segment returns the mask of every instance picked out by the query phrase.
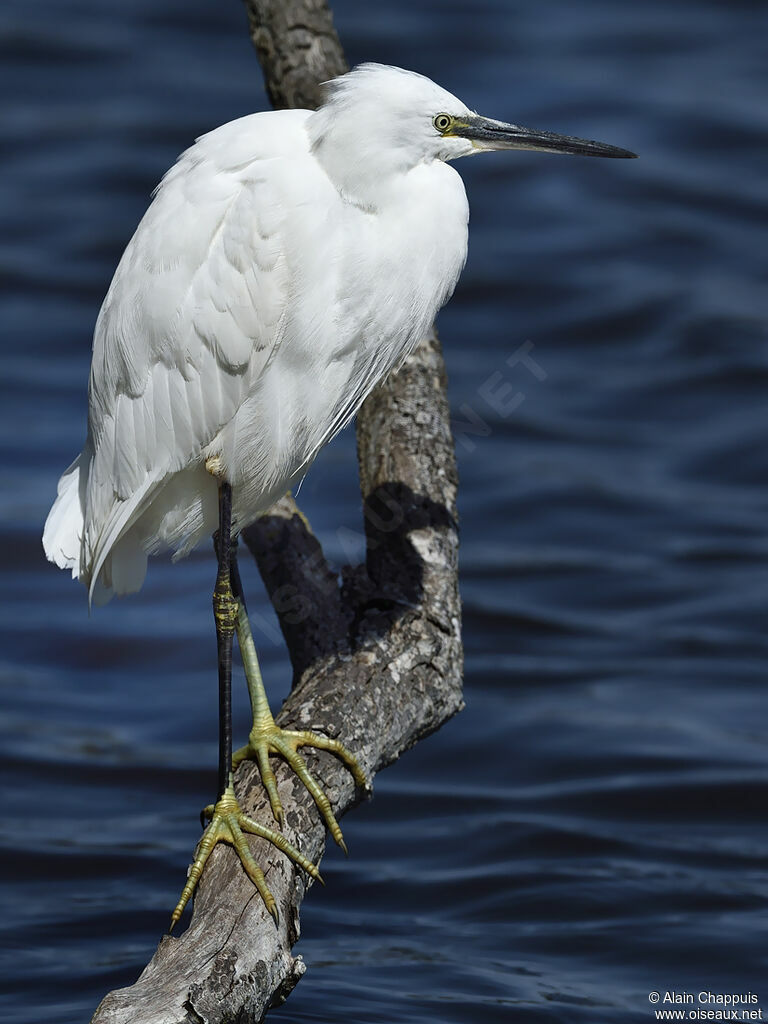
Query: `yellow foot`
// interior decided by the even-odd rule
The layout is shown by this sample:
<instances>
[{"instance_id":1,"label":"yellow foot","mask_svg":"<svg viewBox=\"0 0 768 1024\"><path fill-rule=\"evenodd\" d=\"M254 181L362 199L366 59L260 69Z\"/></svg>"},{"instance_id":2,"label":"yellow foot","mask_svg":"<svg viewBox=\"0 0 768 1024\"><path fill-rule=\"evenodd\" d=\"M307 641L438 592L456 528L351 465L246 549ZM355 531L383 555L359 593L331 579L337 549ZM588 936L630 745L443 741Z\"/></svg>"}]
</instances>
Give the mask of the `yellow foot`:
<instances>
[{"instance_id":1,"label":"yellow foot","mask_svg":"<svg viewBox=\"0 0 768 1024\"><path fill-rule=\"evenodd\" d=\"M239 806L231 781L230 784L216 804L205 808L202 815L210 821L196 849L194 859L189 871L187 880L178 903L172 914L170 930L175 926L194 891L209 857L216 844L222 841L231 844L235 849L246 872L260 893L269 912L277 925L279 916L274 898L266 883L264 875L253 857L244 834L249 833L267 839L322 884L322 879L316 866L299 852L283 835L263 826L243 813Z\"/></svg>"},{"instance_id":2,"label":"yellow foot","mask_svg":"<svg viewBox=\"0 0 768 1024\"><path fill-rule=\"evenodd\" d=\"M233 770L243 759L252 759L257 762L263 783L268 794L273 814L277 822L282 826L283 810L277 790L276 780L269 764L269 754L278 754L284 758L309 791L321 813L335 842L347 853L341 830L331 808L329 799L307 769L305 761L297 752L297 747L308 746L331 752L340 758L350 770L357 784L367 790L368 780L357 760L340 741L308 731L284 730L276 726L270 715L262 724L255 723L249 737L249 743L233 755Z\"/></svg>"}]
</instances>

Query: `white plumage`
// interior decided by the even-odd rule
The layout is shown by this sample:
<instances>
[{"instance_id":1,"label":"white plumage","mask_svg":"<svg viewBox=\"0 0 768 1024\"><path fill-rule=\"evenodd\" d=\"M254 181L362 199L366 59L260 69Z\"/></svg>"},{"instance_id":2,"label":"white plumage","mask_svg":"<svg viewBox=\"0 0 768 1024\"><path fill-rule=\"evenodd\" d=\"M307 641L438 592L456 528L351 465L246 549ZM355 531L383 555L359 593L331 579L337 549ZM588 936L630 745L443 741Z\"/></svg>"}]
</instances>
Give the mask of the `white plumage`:
<instances>
[{"instance_id":1,"label":"white plumage","mask_svg":"<svg viewBox=\"0 0 768 1024\"><path fill-rule=\"evenodd\" d=\"M441 161L424 161L426 144L439 142L430 120L439 109L464 114L464 105L426 79L393 69L368 65L330 84L327 104L318 111L261 112L225 125L200 138L165 176L119 264L96 324L89 389L89 432L83 452L61 478L58 496L45 525L44 545L47 556L87 584L96 603L141 588L148 555L169 548L184 555L217 527L217 486L204 461L215 454L233 490L233 527L240 531L304 474L322 445L352 417L368 392L418 341L452 291L465 259L468 210L461 179ZM396 174L381 176L381 153L386 139L398 149ZM421 132L405 131L416 92L423 101Z\"/></svg>"},{"instance_id":2,"label":"white plumage","mask_svg":"<svg viewBox=\"0 0 768 1024\"><path fill-rule=\"evenodd\" d=\"M478 117L456 98L423 76L379 65L365 65L326 85L326 100L319 110L258 113L225 125L200 138L166 174L118 266L96 324L89 388L89 426L84 450L60 479L58 495L46 523L43 541L47 557L85 583L96 603L142 587L148 555L168 548L182 556L217 528L217 482L205 468L206 459L217 456L222 478L232 485L234 532L243 528L304 474L321 447L352 417L369 391L414 347L452 292L466 257L468 209L462 180L444 161L487 149L533 148L611 156L632 154L599 144L536 132Z\"/></svg>"}]
</instances>

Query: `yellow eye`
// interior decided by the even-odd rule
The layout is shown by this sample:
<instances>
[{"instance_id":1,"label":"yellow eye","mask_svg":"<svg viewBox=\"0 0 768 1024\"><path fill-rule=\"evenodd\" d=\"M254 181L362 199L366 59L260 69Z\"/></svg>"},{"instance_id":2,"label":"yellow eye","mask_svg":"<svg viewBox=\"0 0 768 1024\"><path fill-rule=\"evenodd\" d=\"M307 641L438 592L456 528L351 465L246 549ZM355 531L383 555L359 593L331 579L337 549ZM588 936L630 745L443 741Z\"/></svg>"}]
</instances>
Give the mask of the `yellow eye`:
<instances>
[{"instance_id":1,"label":"yellow eye","mask_svg":"<svg viewBox=\"0 0 768 1024\"><path fill-rule=\"evenodd\" d=\"M443 134L451 127L453 119L450 115L443 113L438 113L433 119L433 125L439 133Z\"/></svg>"}]
</instances>

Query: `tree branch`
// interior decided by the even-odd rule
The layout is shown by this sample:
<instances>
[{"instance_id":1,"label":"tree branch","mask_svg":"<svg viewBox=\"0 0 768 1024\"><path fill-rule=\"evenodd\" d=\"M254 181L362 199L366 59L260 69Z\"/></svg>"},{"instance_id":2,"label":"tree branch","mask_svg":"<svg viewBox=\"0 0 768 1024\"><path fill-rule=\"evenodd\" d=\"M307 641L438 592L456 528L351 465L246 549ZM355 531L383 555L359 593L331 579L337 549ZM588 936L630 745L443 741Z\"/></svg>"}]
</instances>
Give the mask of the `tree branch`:
<instances>
[{"instance_id":1,"label":"tree branch","mask_svg":"<svg viewBox=\"0 0 768 1024\"><path fill-rule=\"evenodd\" d=\"M328 566L320 544L290 495L286 495L251 527L244 531L243 538L256 561L285 637L296 679L314 662L337 651L347 634L351 619L350 609L342 599L337 576Z\"/></svg>"},{"instance_id":2,"label":"tree branch","mask_svg":"<svg viewBox=\"0 0 768 1024\"><path fill-rule=\"evenodd\" d=\"M462 656L457 571L456 471L445 390L445 373L439 342L433 332L395 375L368 397L357 418L358 452L367 544L366 567L344 568L341 585L328 567L316 540L290 498L282 501L244 533L278 612L294 665L294 688L277 718L280 725L336 735L356 753L370 778L461 708ZM259 1021L269 1007L283 1001L306 970L290 951L299 935L299 908L309 882L304 873L263 839L250 840L279 908L280 925L276 928L234 854L221 844L215 849L198 888L191 925L180 938L165 937L135 985L109 994L97 1009L92 1024L187 1024ZM276 104L317 103L317 83L342 71L346 65L325 4L319 0L246 0L252 36L262 62L269 92ZM325 829L309 793L285 764L274 762L289 840L317 863L324 847ZM359 799L348 771L332 755L308 749L305 756L340 817ZM245 811L266 824L273 822L256 766L244 761L237 773L235 785Z\"/></svg>"}]
</instances>

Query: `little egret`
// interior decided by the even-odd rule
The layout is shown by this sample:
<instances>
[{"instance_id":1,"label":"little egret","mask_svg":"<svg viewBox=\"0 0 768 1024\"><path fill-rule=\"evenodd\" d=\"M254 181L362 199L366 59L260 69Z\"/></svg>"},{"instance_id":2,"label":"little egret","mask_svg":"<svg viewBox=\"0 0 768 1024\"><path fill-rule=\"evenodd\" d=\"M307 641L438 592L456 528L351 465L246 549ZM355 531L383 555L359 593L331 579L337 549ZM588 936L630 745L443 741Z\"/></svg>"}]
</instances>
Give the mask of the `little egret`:
<instances>
[{"instance_id":1,"label":"little egret","mask_svg":"<svg viewBox=\"0 0 768 1024\"><path fill-rule=\"evenodd\" d=\"M489 150L531 150L601 157L634 157L622 148L483 118L427 78L394 67L366 64L327 84L320 109L261 112L230 122L198 139L166 174L118 265L96 323L89 386L88 431L84 449L63 475L42 536L47 557L87 585L89 601L97 603L141 589L149 555L169 549L179 558L214 533L218 567L214 595L220 695L219 788L171 924L178 920L217 841L231 843L276 921L278 910L243 833L264 836L316 878L318 869L277 831L262 826L241 812L233 786L233 767L244 758L255 758L278 825L283 813L268 755L281 754L307 786L337 843L345 845L329 802L296 750L303 745L331 751L346 763L360 786L367 781L356 759L339 741L319 734L281 730L273 720L262 682L237 568L236 535L304 476L320 449L352 418L369 392L413 350L453 291L467 253L468 204L462 180L447 161ZM233 634L237 633L254 714L248 744L232 756L230 701Z\"/></svg>"}]
</instances>

